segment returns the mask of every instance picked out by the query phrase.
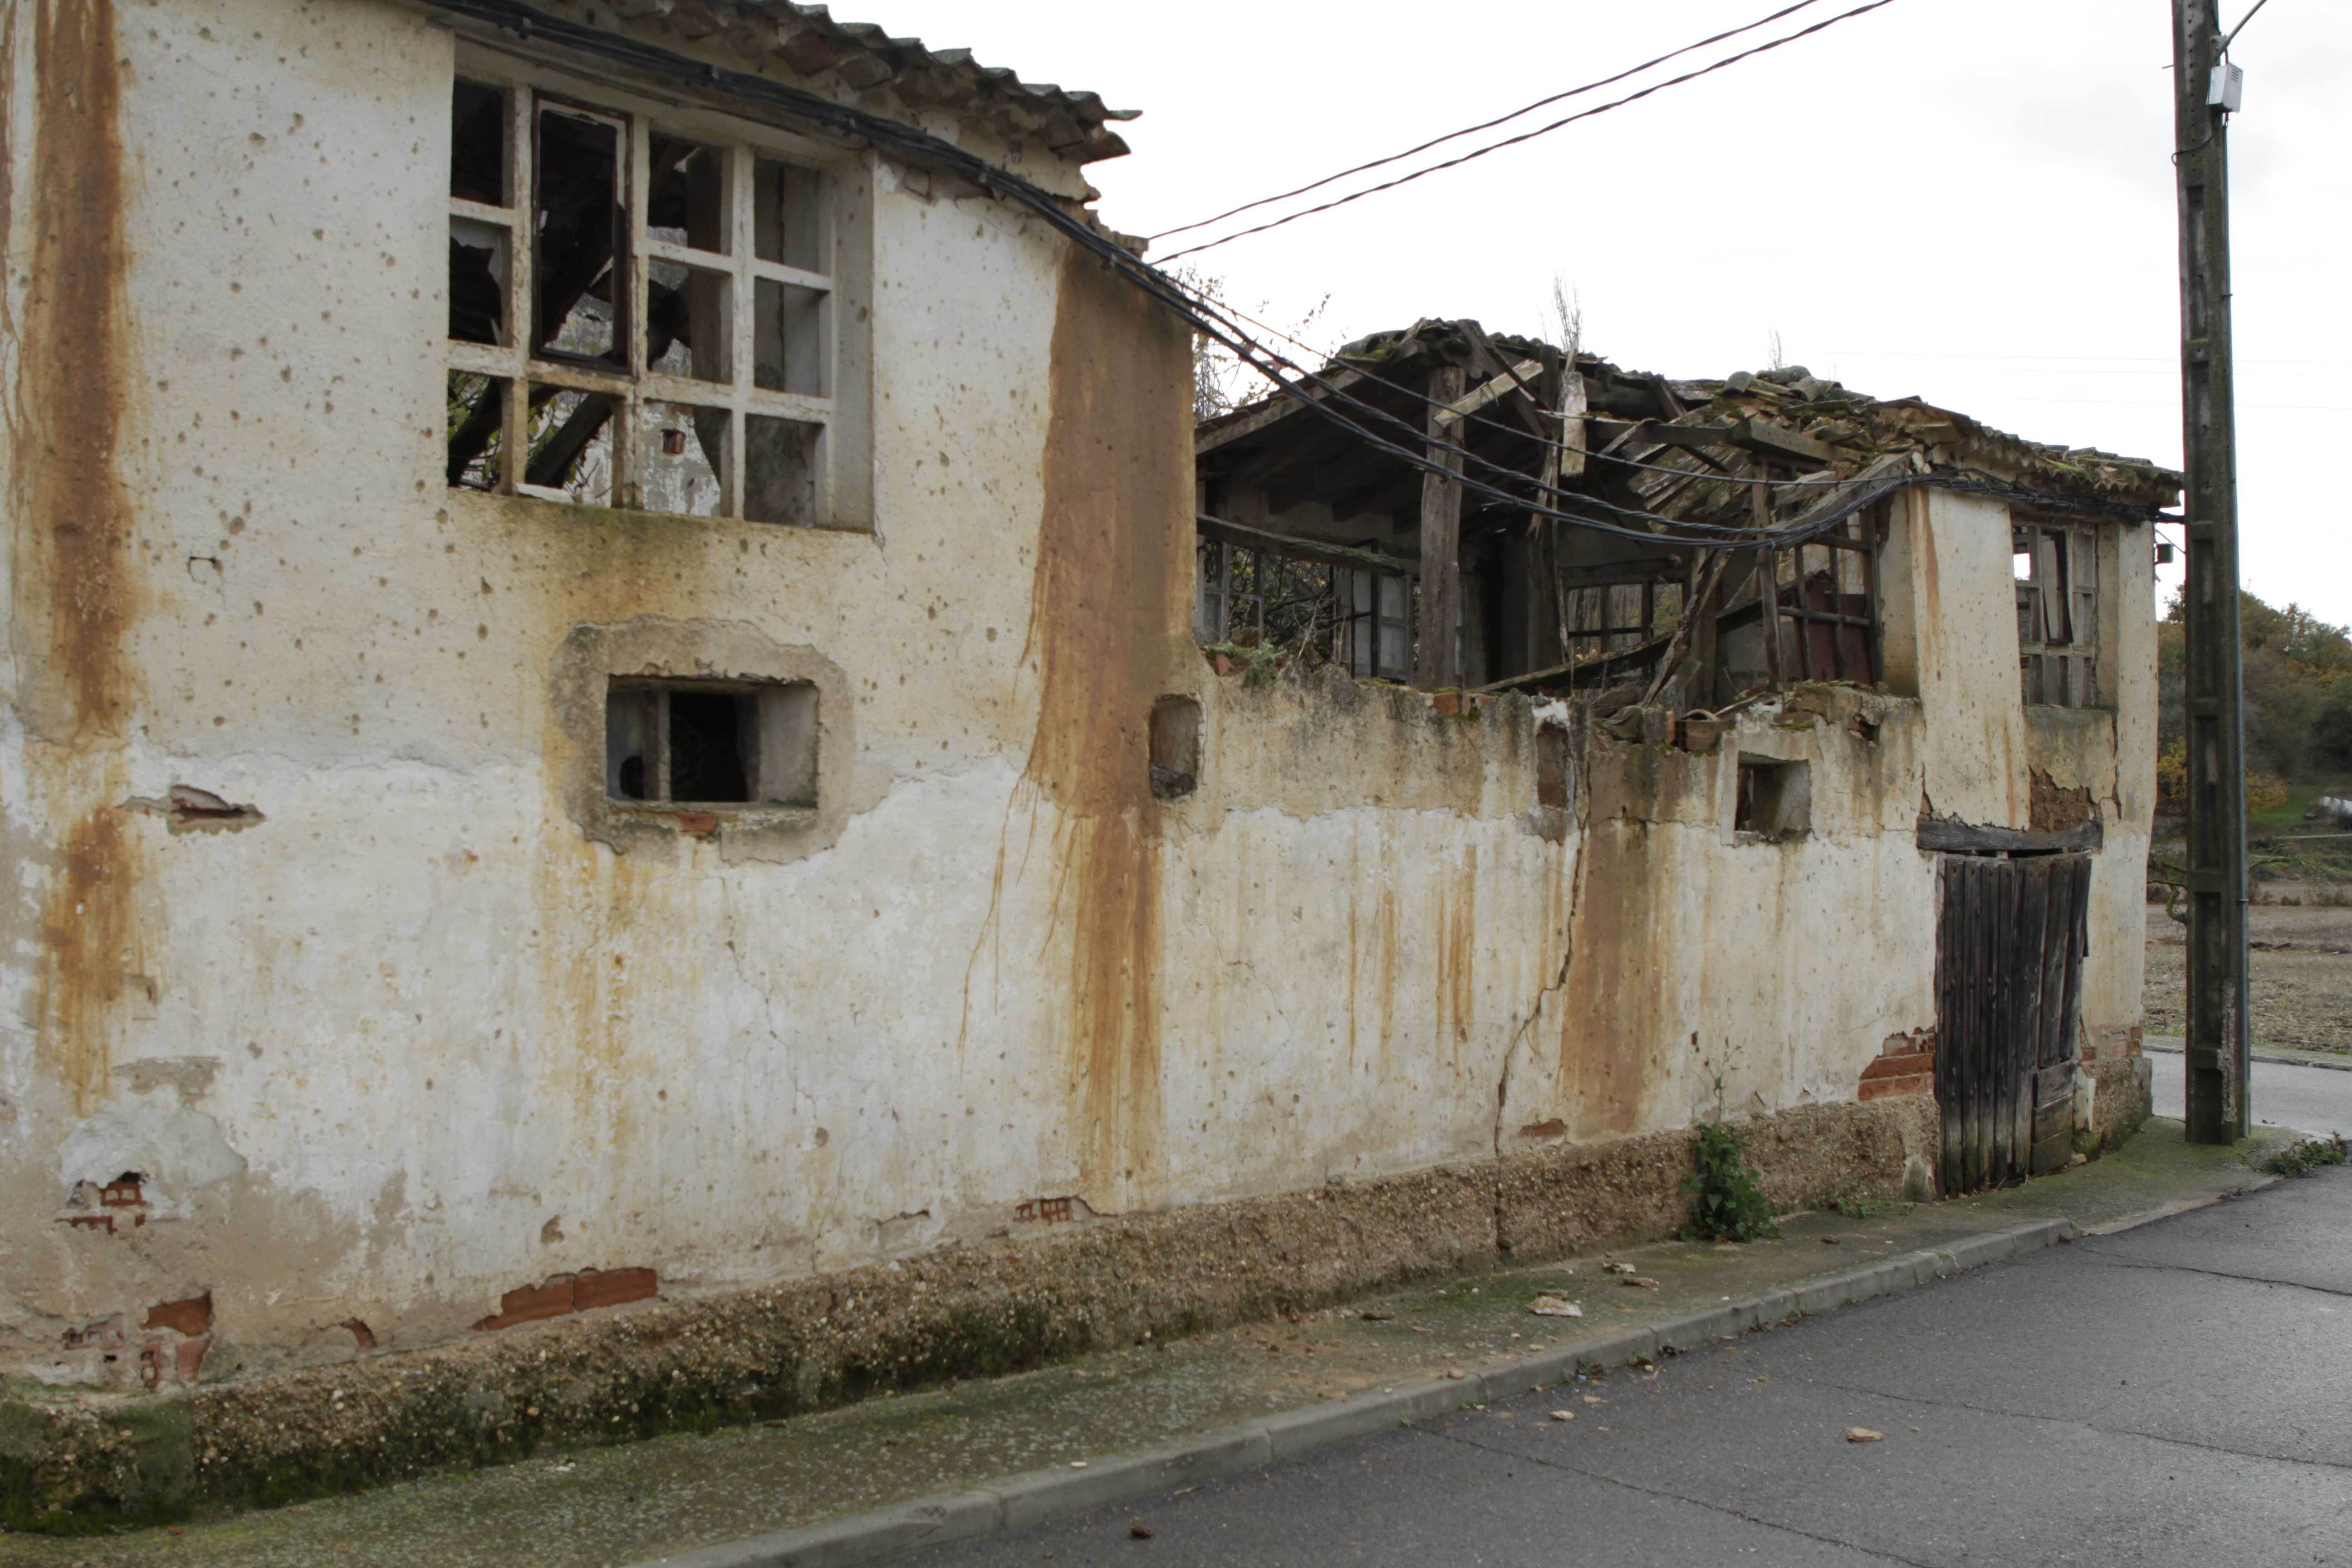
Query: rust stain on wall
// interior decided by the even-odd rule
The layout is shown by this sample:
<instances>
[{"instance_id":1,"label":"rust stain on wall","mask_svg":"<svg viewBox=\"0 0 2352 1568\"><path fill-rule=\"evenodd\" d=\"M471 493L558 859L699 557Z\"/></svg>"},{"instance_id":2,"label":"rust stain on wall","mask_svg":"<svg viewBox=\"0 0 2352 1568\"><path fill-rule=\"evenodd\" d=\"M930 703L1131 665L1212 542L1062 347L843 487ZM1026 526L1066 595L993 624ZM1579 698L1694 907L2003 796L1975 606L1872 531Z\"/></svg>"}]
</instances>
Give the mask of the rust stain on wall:
<instances>
[{"instance_id":1,"label":"rust stain on wall","mask_svg":"<svg viewBox=\"0 0 2352 1568\"><path fill-rule=\"evenodd\" d=\"M1647 1044L1657 1034L1662 955L1675 952L1667 938L1664 900L1671 896L1671 867L1660 864L1656 830L1646 822L1594 821L1582 849L1585 879L1571 921L1572 957L1562 995L1558 1100L1568 1109L1577 1138L1632 1131L1638 1123L1648 1077Z\"/></svg>"},{"instance_id":2,"label":"rust stain on wall","mask_svg":"<svg viewBox=\"0 0 2352 1568\"><path fill-rule=\"evenodd\" d=\"M1437 991L1437 1011L1444 1045L1458 1068L1462 1044L1466 1042L1475 1026L1475 956L1478 941L1476 909L1478 858L1475 845L1466 850L1466 866L1447 878L1440 895Z\"/></svg>"},{"instance_id":3,"label":"rust stain on wall","mask_svg":"<svg viewBox=\"0 0 2352 1568\"><path fill-rule=\"evenodd\" d=\"M1160 807L1149 788L1148 720L1153 701L1172 684L1174 646L1190 566L1189 346L1175 322L1139 293L1072 249L1061 268L1050 364L1051 412L1043 466L1043 511L1024 658L1036 669L1040 708L1023 783L1050 800L1057 814L1052 865L1055 930L1068 932L1068 1100L1087 1198L1097 1208L1126 1206L1156 1188L1160 1155Z\"/></svg>"},{"instance_id":4,"label":"rust stain on wall","mask_svg":"<svg viewBox=\"0 0 2352 1568\"><path fill-rule=\"evenodd\" d=\"M10 608L15 651L25 672L19 707L35 742L28 753L47 819L60 835L43 923L43 1053L86 1115L109 1089L111 1037L132 944L137 847L125 837L116 805L125 794L120 750L137 688L125 643L141 598L132 540L134 508L118 463L128 443L133 390L119 65L111 0L26 0L5 7L5 37L30 54L9 59L0 137L16 124L17 93L30 91L33 134L27 188L6 191L6 252L24 267L23 296L3 324L15 353L14 376L5 391L16 569ZM14 169L16 148L0 146L0 167ZM30 230L19 251L17 222Z\"/></svg>"},{"instance_id":5,"label":"rust stain on wall","mask_svg":"<svg viewBox=\"0 0 2352 1568\"><path fill-rule=\"evenodd\" d=\"M110 1087L111 1012L123 995L125 975L140 966L127 953L132 939L130 897L134 869L118 811L101 804L77 823L68 837L47 906L45 931L48 966L44 1000L44 1047L57 1079L74 1097L77 1115L88 1116L106 1098Z\"/></svg>"},{"instance_id":6,"label":"rust stain on wall","mask_svg":"<svg viewBox=\"0 0 2352 1568\"><path fill-rule=\"evenodd\" d=\"M131 544L132 507L119 468L131 392L123 164L113 8L110 0L37 0L32 16L35 141L26 216L33 230L22 307L10 322L17 360L7 407L18 577L14 607L18 628L44 628L38 660L31 719L42 738L59 742L120 735L131 694L124 640L138 601ZM11 5L7 20L14 37L17 8Z\"/></svg>"}]
</instances>

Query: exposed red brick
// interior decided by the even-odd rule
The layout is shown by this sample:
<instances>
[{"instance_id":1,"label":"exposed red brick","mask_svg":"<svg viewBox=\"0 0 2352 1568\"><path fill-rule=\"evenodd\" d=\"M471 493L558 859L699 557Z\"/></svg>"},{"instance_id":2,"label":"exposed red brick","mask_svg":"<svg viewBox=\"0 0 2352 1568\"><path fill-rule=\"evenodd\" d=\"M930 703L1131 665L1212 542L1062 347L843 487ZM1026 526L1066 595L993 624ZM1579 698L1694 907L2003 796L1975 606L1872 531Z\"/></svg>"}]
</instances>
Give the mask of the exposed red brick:
<instances>
[{"instance_id":1,"label":"exposed red brick","mask_svg":"<svg viewBox=\"0 0 2352 1568\"><path fill-rule=\"evenodd\" d=\"M715 813L690 811L680 811L673 815L680 830L688 835L706 838L715 837L719 830L719 819Z\"/></svg>"},{"instance_id":2,"label":"exposed red brick","mask_svg":"<svg viewBox=\"0 0 2352 1568\"><path fill-rule=\"evenodd\" d=\"M1903 1053L1885 1055L1873 1060L1865 1068L1862 1076L1865 1079L1891 1077L1902 1077L1923 1072L1932 1072L1934 1053L1927 1051L1907 1051Z\"/></svg>"},{"instance_id":3,"label":"exposed red brick","mask_svg":"<svg viewBox=\"0 0 2352 1568\"><path fill-rule=\"evenodd\" d=\"M1435 711L1439 716L1456 717L1461 713L1463 694L1457 689L1448 689L1432 694L1431 700Z\"/></svg>"},{"instance_id":4,"label":"exposed red brick","mask_svg":"<svg viewBox=\"0 0 2352 1568\"><path fill-rule=\"evenodd\" d=\"M1519 1136L1526 1138L1550 1138L1561 1136L1565 1131L1565 1123L1562 1120L1554 1119L1528 1124L1519 1129Z\"/></svg>"},{"instance_id":5,"label":"exposed red brick","mask_svg":"<svg viewBox=\"0 0 2352 1568\"><path fill-rule=\"evenodd\" d=\"M210 1337L201 1337L183 1341L176 1348L177 1373L180 1382L185 1384L194 1384L197 1381L202 1363L210 1344Z\"/></svg>"},{"instance_id":6,"label":"exposed red brick","mask_svg":"<svg viewBox=\"0 0 2352 1568\"><path fill-rule=\"evenodd\" d=\"M477 1331L493 1331L571 1313L574 1310L573 1279L566 1275L537 1286L508 1291L502 1296L500 1312L478 1321L474 1326Z\"/></svg>"},{"instance_id":7,"label":"exposed red brick","mask_svg":"<svg viewBox=\"0 0 2352 1568\"><path fill-rule=\"evenodd\" d=\"M59 1216L58 1222L78 1228L89 1227L102 1228L110 1235L114 1229L114 1216L110 1215L69 1215Z\"/></svg>"},{"instance_id":8,"label":"exposed red brick","mask_svg":"<svg viewBox=\"0 0 2352 1568\"><path fill-rule=\"evenodd\" d=\"M181 1300L156 1304L150 1308L142 1328L146 1330L168 1329L191 1337L208 1334L213 1321L212 1294L207 1291L200 1295Z\"/></svg>"},{"instance_id":9,"label":"exposed red brick","mask_svg":"<svg viewBox=\"0 0 2352 1568\"><path fill-rule=\"evenodd\" d=\"M369 1325L362 1321L353 1318L346 1321L341 1325L354 1334L357 1349L362 1351L373 1350L378 1342Z\"/></svg>"},{"instance_id":10,"label":"exposed red brick","mask_svg":"<svg viewBox=\"0 0 2352 1568\"><path fill-rule=\"evenodd\" d=\"M2128 1030L2125 1051L2126 1056L2138 1056L2143 1054L2143 1026L2133 1026Z\"/></svg>"},{"instance_id":11,"label":"exposed red brick","mask_svg":"<svg viewBox=\"0 0 2352 1568\"><path fill-rule=\"evenodd\" d=\"M122 1176L100 1188L99 1197L101 1205L110 1207L145 1206L142 1178L136 1173L125 1173Z\"/></svg>"},{"instance_id":12,"label":"exposed red brick","mask_svg":"<svg viewBox=\"0 0 2352 1568\"><path fill-rule=\"evenodd\" d=\"M1934 1051L1915 1047L1911 1041L1898 1036L1897 1039L1908 1048L1890 1049L1865 1066L1858 1083L1857 1099L1862 1101L1903 1095L1932 1093L1934 1085Z\"/></svg>"},{"instance_id":13,"label":"exposed red brick","mask_svg":"<svg viewBox=\"0 0 2352 1568\"><path fill-rule=\"evenodd\" d=\"M2097 1047L2085 1044L2082 1047L2080 1052L2080 1060L2086 1063L2095 1061L2098 1057Z\"/></svg>"},{"instance_id":14,"label":"exposed red brick","mask_svg":"<svg viewBox=\"0 0 2352 1568\"><path fill-rule=\"evenodd\" d=\"M583 1272L573 1282L573 1301L575 1309L583 1311L652 1298L657 1293L656 1271L648 1268L631 1268L613 1270Z\"/></svg>"}]
</instances>

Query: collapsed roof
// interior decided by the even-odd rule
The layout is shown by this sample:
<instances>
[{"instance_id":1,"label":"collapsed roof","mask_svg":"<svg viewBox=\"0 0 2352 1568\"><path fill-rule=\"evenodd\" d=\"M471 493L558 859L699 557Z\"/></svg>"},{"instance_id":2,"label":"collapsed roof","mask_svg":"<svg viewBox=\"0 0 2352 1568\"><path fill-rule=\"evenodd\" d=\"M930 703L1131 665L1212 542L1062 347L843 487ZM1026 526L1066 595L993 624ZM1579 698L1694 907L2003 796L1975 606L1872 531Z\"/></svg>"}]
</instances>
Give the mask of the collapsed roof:
<instances>
[{"instance_id":1,"label":"collapsed roof","mask_svg":"<svg viewBox=\"0 0 2352 1568\"><path fill-rule=\"evenodd\" d=\"M1876 399L1795 366L1694 381L1626 371L1597 355L1575 353L1588 420L1584 449L1595 461L1581 487L1629 509L1694 523L1752 524L1750 458L1760 455L1810 478L1808 487L1782 487L1773 498L1776 521L1796 514L1833 481L1886 468L1885 459L1916 454L1916 463L1956 471L1979 470L2023 487L2130 507L2163 507L2177 499L2183 478L2154 463L2087 448L2032 442L1916 397ZM1377 333L1349 343L1318 374L1333 390L1307 389L1358 422L1408 440L1350 399L1420 430L1428 406L1422 384L1432 366L1461 363L1475 377L1496 374L1497 359L1519 364L1526 385L1509 384L1459 423L1459 443L1499 469L1532 470L1544 426L1533 421L1568 361L1562 351L1538 340L1482 332L1475 322L1424 320L1405 330ZM1283 392L1201 423L1196 443L1204 479L1240 474L1269 488L1275 503L1312 491L1329 502L1334 515L1412 509L1421 471L1364 442Z\"/></svg>"}]
</instances>

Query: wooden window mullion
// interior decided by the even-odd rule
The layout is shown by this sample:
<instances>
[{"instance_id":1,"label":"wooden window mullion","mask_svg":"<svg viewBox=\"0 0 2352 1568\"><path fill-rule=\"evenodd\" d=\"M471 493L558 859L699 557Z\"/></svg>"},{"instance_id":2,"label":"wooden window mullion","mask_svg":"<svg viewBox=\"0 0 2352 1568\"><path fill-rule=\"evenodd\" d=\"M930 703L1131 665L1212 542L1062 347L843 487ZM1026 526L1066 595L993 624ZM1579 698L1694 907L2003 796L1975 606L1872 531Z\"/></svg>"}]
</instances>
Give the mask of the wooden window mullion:
<instances>
[{"instance_id":1,"label":"wooden window mullion","mask_svg":"<svg viewBox=\"0 0 2352 1568\"><path fill-rule=\"evenodd\" d=\"M649 752L654 765L648 770L652 775L650 799L667 804L672 798L669 735L669 689L666 687L654 687L652 690L652 734L649 740Z\"/></svg>"}]
</instances>

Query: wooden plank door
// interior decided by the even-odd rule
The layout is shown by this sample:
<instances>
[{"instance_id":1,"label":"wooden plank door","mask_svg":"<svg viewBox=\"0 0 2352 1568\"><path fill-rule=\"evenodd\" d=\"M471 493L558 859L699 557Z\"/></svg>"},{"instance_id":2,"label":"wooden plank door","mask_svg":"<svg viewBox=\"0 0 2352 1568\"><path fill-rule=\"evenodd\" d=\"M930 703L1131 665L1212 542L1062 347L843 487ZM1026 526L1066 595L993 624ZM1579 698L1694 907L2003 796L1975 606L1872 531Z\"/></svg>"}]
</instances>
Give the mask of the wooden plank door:
<instances>
[{"instance_id":1,"label":"wooden plank door","mask_svg":"<svg viewBox=\"0 0 2352 1568\"><path fill-rule=\"evenodd\" d=\"M2090 863L2088 856L2014 857L1945 856L1939 869L1937 1091L1942 1116L1941 1185L1948 1195L1977 1191L2058 1168L2071 1159L2076 1039Z\"/></svg>"}]
</instances>

